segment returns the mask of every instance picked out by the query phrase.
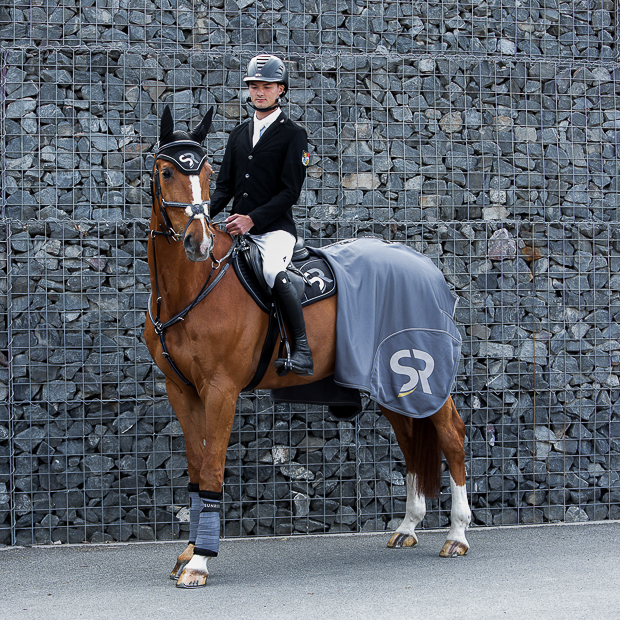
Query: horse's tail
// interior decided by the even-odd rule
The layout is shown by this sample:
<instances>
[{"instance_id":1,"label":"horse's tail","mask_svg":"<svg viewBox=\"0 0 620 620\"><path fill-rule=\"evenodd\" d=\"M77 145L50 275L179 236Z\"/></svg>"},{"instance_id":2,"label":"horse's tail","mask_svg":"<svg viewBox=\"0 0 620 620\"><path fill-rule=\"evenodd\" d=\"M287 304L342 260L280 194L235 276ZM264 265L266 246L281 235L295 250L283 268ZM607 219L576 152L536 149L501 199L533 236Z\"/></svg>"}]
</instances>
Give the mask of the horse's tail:
<instances>
[{"instance_id":1,"label":"horse's tail","mask_svg":"<svg viewBox=\"0 0 620 620\"><path fill-rule=\"evenodd\" d=\"M434 425L430 418L413 419L412 442L409 452L410 460L410 466L417 479L417 491L427 497L436 497L439 493L441 481L441 468L442 454L439 445L438 435Z\"/></svg>"}]
</instances>

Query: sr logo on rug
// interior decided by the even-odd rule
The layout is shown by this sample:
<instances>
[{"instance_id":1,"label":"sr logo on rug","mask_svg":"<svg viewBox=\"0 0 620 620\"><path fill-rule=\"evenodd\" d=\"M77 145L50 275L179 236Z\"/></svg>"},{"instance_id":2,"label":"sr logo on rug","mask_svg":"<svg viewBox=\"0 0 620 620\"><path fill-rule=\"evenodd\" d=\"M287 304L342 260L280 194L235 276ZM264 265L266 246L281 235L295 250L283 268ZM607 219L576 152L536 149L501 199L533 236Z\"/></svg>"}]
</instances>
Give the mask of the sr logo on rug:
<instances>
[{"instance_id":1,"label":"sr logo on rug","mask_svg":"<svg viewBox=\"0 0 620 620\"><path fill-rule=\"evenodd\" d=\"M390 367L392 371L398 374L407 376L410 379L402 385L398 394L399 398L409 395L416 389L419 382L424 393L429 394L433 394L428 380L434 369L435 361L431 355L423 351L416 349L402 349L393 354L390 360ZM423 361L425 365L423 369L417 369L412 366L401 364L401 360L407 359L411 360L412 358Z\"/></svg>"}]
</instances>

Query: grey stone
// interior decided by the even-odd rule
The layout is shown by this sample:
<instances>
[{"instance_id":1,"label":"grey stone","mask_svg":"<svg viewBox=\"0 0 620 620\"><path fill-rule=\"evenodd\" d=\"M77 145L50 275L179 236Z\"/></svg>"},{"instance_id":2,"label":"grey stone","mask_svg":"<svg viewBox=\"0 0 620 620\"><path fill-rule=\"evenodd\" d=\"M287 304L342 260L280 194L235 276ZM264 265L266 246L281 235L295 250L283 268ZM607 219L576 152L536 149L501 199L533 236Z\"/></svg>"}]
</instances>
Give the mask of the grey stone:
<instances>
[{"instance_id":1,"label":"grey stone","mask_svg":"<svg viewBox=\"0 0 620 620\"><path fill-rule=\"evenodd\" d=\"M93 455L86 455L83 460L84 466L88 471L95 473L105 473L111 470L114 466L114 461L112 458L100 455Z\"/></svg>"},{"instance_id":2,"label":"grey stone","mask_svg":"<svg viewBox=\"0 0 620 620\"><path fill-rule=\"evenodd\" d=\"M580 522L589 520L587 513L581 508L577 506L571 506L566 510L565 517L565 521L570 523L573 522Z\"/></svg>"},{"instance_id":3,"label":"grey stone","mask_svg":"<svg viewBox=\"0 0 620 620\"><path fill-rule=\"evenodd\" d=\"M489 240L488 245L488 257L495 260L501 260L514 258L516 255L516 242L511 237L509 231L503 228L494 233Z\"/></svg>"},{"instance_id":4,"label":"grey stone","mask_svg":"<svg viewBox=\"0 0 620 620\"><path fill-rule=\"evenodd\" d=\"M26 429L18 433L13 440L14 444L24 452L31 453L39 445L46 435L44 430L38 427L34 426Z\"/></svg>"},{"instance_id":5,"label":"grey stone","mask_svg":"<svg viewBox=\"0 0 620 620\"><path fill-rule=\"evenodd\" d=\"M30 112L36 109L37 105L35 99L25 98L9 103L6 109L6 118L20 119Z\"/></svg>"},{"instance_id":6,"label":"grey stone","mask_svg":"<svg viewBox=\"0 0 620 620\"><path fill-rule=\"evenodd\" d=\"M9 258L0 252L0 320L10 300L13 359L0 357L0 522L6 523L4 497L11 479L20 511L15 522L18 541L34 542L33 531L58 541L160 539L178 535L179 506L187 502L184 443L180 426L165 401L164 379L141 340L150 281L146 261L149 173L154 160L144 150L157 140L161 100L171 102L178 127L194 126L211 100L220 105L206 147L217 173L229 132L247 112L238 100L248 45L283 46L293 51L287 113L308 129L311 158L305 188L295 209L300 234L315 246L366 233L407 242L437 261L450 285L459 290L458 326L464 336L463 355L453 396L466 423L472 506L476 523L495 524L618 517L618 430L611 426L620 385L616 367L620 362L616 273L619 265L617 144L620 132L614 59L617 51L609 1L590 8L576 21L562 8L501 6L457 8L446 18L445 7L430 5L420 14L405 2L350 9L343 1L319 16L298 0L264 11L253 1L217 0L208 16L197 18L176 1L168 6L122 0L119 9L86 1L79 14L57 12L46 26L14 6L16 26L0 29L6 59L3 226L10 228ZM370 415L341 428L324 426L326 412L301 405L273 411L254 393L246 399L226 462L226 532L236 535L383 529L395 512L404 513L404 465L393 436ZM34 491L64 492L84 487L52 513ZM430 509L427 526L446 526L445 507ZM107 474L87 468L87 457L112 459ZM520 258L532 242L544 255L533 264ZM538 506L538 494L549 482L548 505ZM0 328L0 350L7 351L9 330ZM8 472L8 445L13 446L16 471ZM39 63L37 46L46 47L46 64ZM253 511L251 501L273 507ZM493 55L510 56L509 67ZM9 386L13 397L9 426Z\"/></svg>"}]
</instances>

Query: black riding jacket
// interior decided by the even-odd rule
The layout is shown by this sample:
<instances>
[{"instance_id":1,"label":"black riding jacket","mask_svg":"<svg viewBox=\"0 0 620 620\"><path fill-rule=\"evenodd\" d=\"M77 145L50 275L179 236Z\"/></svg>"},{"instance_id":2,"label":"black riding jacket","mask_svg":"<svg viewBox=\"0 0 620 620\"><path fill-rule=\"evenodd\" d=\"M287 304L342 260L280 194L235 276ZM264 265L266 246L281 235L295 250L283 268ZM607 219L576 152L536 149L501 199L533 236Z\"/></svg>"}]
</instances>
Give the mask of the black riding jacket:
<instances>
[{"instance_id":1,"label":"black riding jacket","mask_svg":"<svg viewBox=\"0 0 620 620\"><path fill-rule=\"evenodd\" d=\"M284 230L296 237L296 230L291 207L298 201L305 178L308 159L308 147L306 131L282 114L267 128L256 145L252 148L253 117L239 125L231 132L217 179L216 188L212 195L210 213L213 218L226 207L233 197L232 214L250 215L255 225L249 232L255 235L278 230Z\"/></svg>"}]
</instances>

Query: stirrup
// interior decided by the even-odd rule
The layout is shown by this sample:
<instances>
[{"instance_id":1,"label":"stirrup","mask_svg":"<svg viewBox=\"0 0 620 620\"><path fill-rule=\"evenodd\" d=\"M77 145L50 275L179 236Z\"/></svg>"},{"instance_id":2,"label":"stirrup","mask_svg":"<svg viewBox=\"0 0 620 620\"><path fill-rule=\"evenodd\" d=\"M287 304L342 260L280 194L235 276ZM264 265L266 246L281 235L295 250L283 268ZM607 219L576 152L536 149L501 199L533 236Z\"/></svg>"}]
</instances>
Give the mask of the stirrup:
<instances>
[{"instance_id":1,"label":"stirrup","mask_svg":"<svg viewBox=\"0 0 620 620\"><path fill-rule=\"evenodd\" d=\"M276 367L278 376L284 376L292 371L301 376L312 376L314 373L314 367L311 354L307 355L301 354L306 358L302 360L295 360L295 353L299 353L299 351L289 355L288 348L286 360L283 356L275 360L274 365ZM309 365L303 366L300 362L307 361Z\"/></svg>"},{"instance_id":2,"label":"stirrup","mask_svg":"<svg viewBox=\"0 0 620 620\"><path fill-rule=\"evenodd\" d=\"M290 345L288 340L286 338L282 340L279 353L279 357L274 361L274 366L276 367L278 376L282 377L286 375L290 372L294 370L293 361L292 363ZM283 343L286 353L286 357L282 357L283 350L282 349L282 345Z\"/></svg>"},{"instance_id":3,"label":"stirrup","mask_svg":"<svg viewBox=\"0 0 620 620\"><path fill-rule=\"evenodd\" d=\"M275 359L274 366L276 367L278 376L282 377L286 376L289 372L293 371L300 376L312 376L314 373L313 368L305 368L296 365L290 360L282 358Z\"/></svg>"}]
</instances>

